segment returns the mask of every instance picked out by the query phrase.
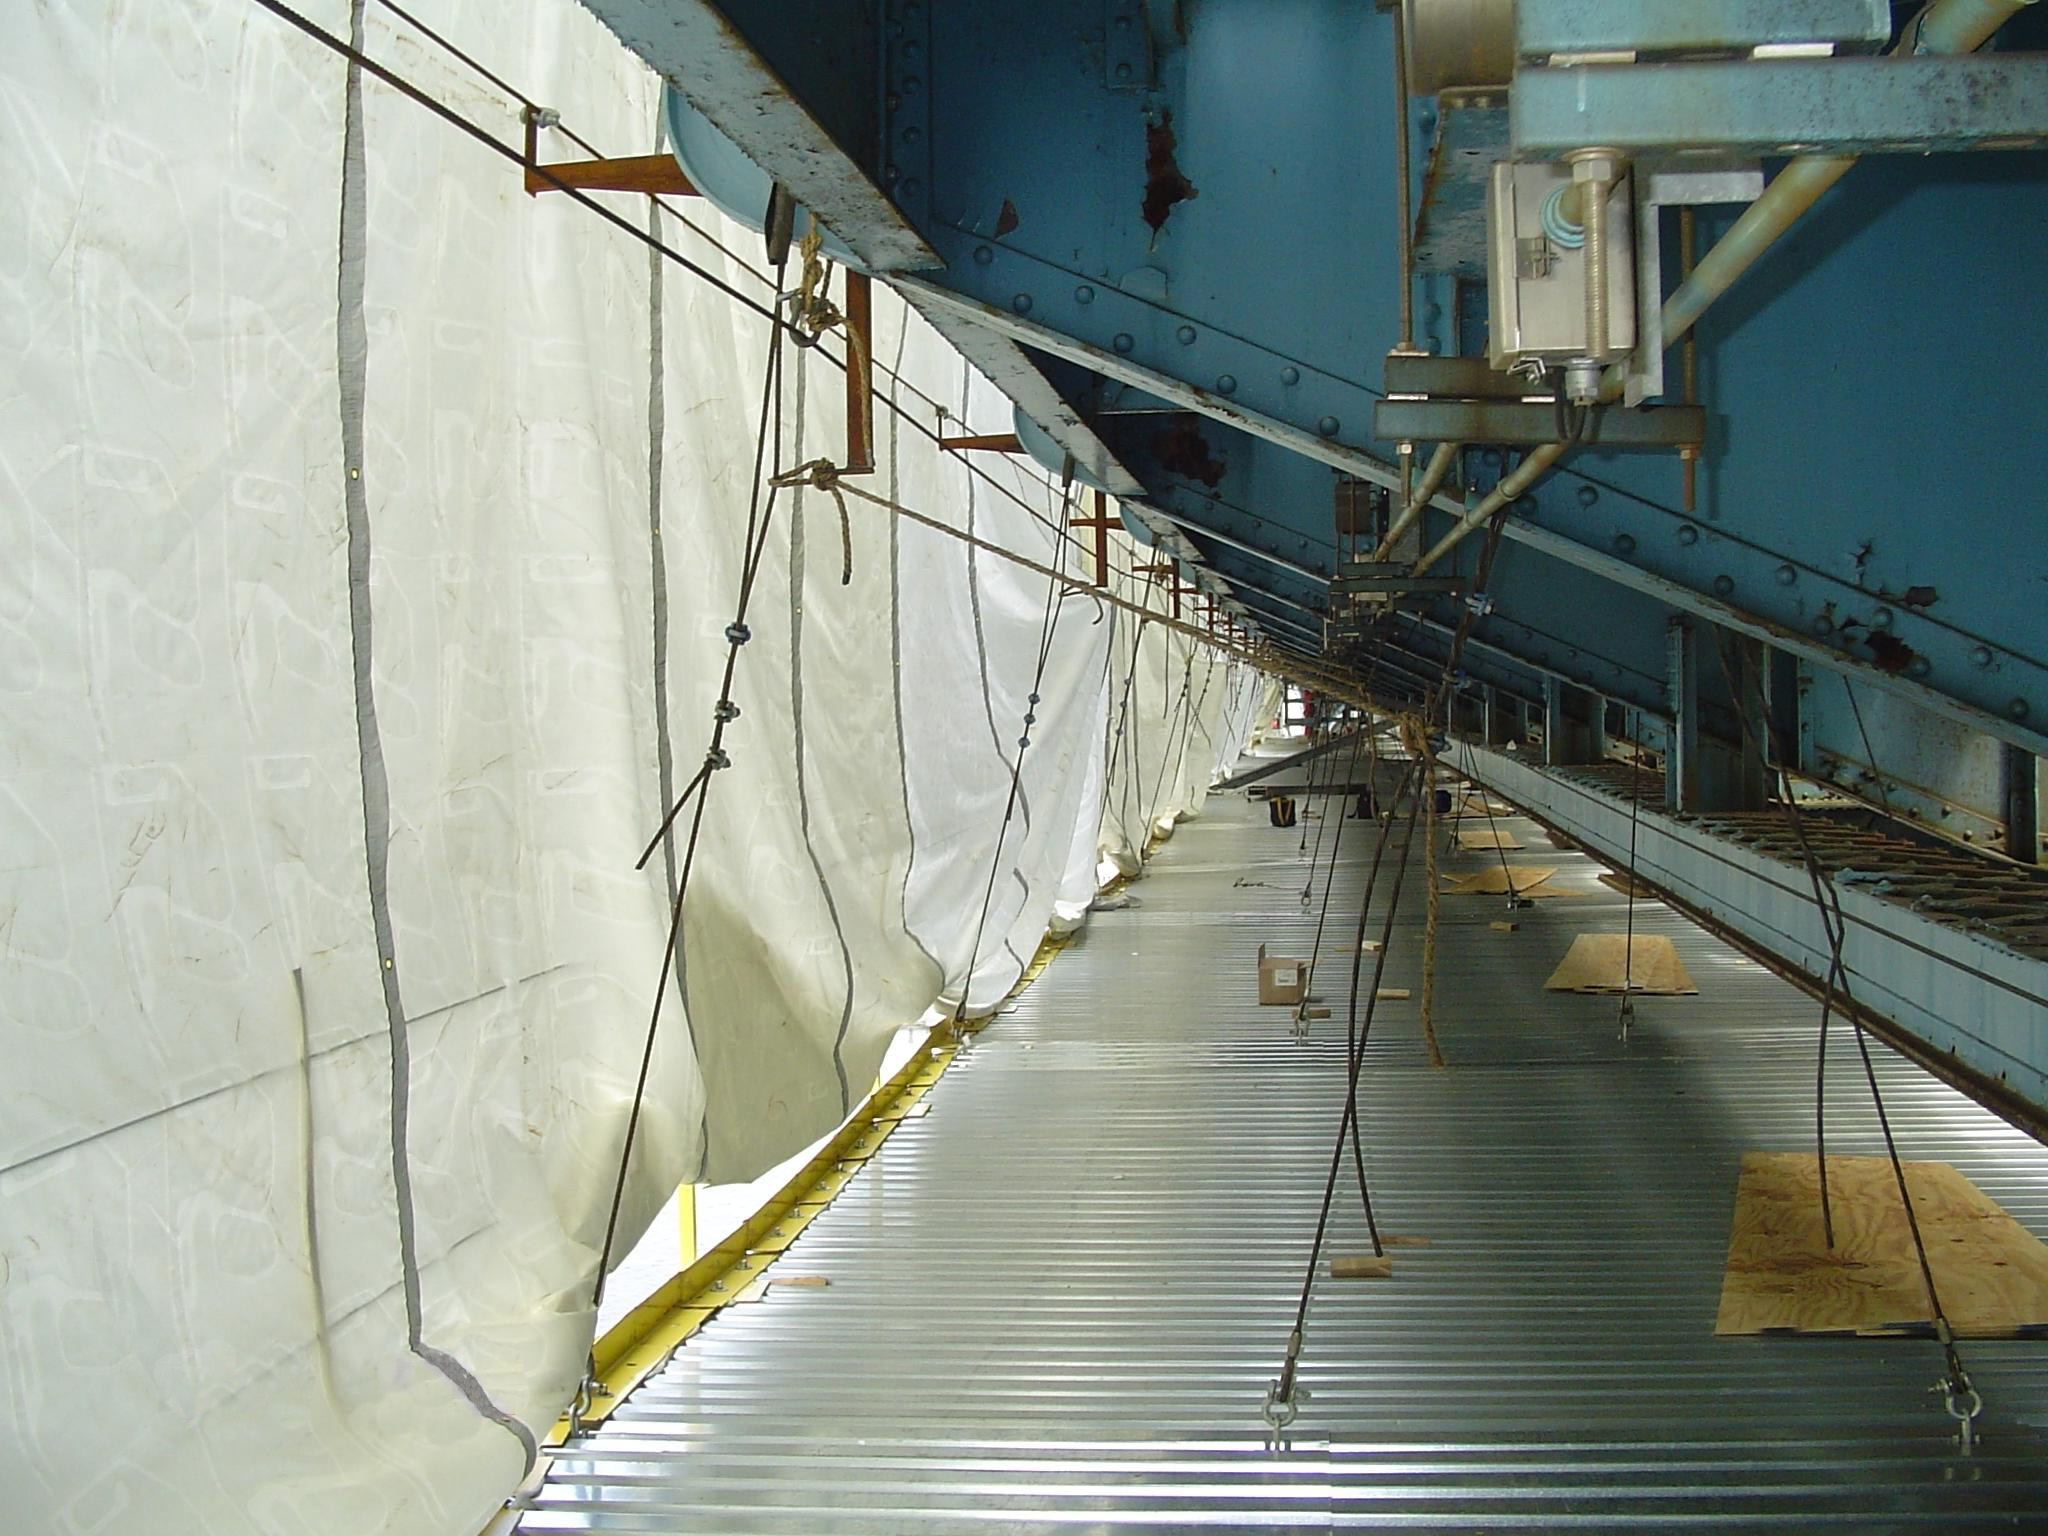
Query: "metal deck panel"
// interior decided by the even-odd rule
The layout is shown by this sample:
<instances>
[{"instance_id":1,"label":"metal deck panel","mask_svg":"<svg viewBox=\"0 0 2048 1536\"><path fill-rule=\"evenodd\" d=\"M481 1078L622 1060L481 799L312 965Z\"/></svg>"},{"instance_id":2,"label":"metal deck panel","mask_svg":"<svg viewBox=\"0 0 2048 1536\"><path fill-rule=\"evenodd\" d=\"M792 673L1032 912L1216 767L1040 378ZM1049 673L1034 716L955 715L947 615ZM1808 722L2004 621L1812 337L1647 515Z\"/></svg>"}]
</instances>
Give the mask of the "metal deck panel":
<instances>
[{"instance_id":1,"label":"metal deck panel","mask_svg":"<svg viewBox=\"0 0 2048 1536\"><path fill-rule=\"evenodd\" d=\"M1518 913L1519 933L1496 933L1497 898L1446 896L1439 1029L1450 1070L1427 1067L1410 1002L1382 1005L1363 1088L1369 1162L1383 1231L1428 1237L1385 1282L1318 1281L1302 1375L1309 1394L1285 1456L1267 1452L1257 1410L1284 1348L1342 1099L1341 974L1369 839L1351 822L1317 990L1340 1008L1303 1048L1289 1038L1286 1010L1255 1005L1255 948L1306 954L1315 916L1301 905L1300 831L1270 828L1260 807L1230 794L1178 831L1124 911L1104 913L974 1046L783 1261L831 1287L781 1291L718 1316L597 1432L561 1451L521 1530L898 1532L1404 1529L1514 1531L2042 1529L2048 1522L2048 1342L1966 1343L1987 1406L1986 1445L1960 1461L1932 1397L1939 1351L1926 1340L1716 1339L1712 1334L1740 1154L1810 1145L1813 1002L1663 907L1638 901L1636 928L1673 937L1702 994L1640 1001L1632 1040L1616 1039L1614 1000L1539 990L1576 931L1621 926L1624 905L1585 855L1556 849L1531 821L1503 818L1527 846L1509 861L1556 866L1571 895ZM1906 1156L1952 1161L2035 1232L2048 1231L2048 1152L1881 1047L1880 1071ZM1847 1035L1830 1055L1831 1152L1881 1151ZM1417 987L1423 905L1418 847L1385 984ZM1367 1251L1354 1190L1340 1190L1335 1252ZM1492 855L1452 853L1447 870L1476 870Z\"/></svg>"}]
</instances>

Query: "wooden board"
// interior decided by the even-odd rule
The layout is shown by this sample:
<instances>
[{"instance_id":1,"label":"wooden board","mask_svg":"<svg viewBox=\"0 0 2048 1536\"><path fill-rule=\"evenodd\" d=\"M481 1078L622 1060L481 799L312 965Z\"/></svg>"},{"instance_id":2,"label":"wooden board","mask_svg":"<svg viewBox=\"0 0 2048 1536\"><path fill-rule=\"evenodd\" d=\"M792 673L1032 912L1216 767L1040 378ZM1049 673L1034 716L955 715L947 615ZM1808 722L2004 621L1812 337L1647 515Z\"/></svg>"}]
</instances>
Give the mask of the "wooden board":
<instances>
[{"instance_id":1,"label":"wooden board","mask_svg":"<svg viewBox=\"0 0 2048 1536\"><path fill-rule=\"evenodd\" d=\"M1474 874L1448 877L1447 891L1460 894L1505 895L1509 893L1511 876L1514 893L1527 897L1550 897L1570 894L1565 891L1547 886L1546 882L1558 871L1554 866L1517 866L1504 870L1496 864Z\"/></svg>"},{"instance_id":2,"label":"wooden board","mask_svg":"<svg viewBox=\"0 0 2048 1536\"><path fill-rule=\"evenodd\" d=\"M1743 1159L1716 1333L1734 1335L1780 1331L1881 1335L1926 1331L1933 1318L1890 1163L1883 1157L1830 1157L1827 1161L1836 1243L1829 1253L1823 1239L1815 1158L1811 1154L1750 1152ZM1959 1337L2001 1337L2048 1329L2048 1247L1947 1164L1914 1162L1904 1166L1942 1304Z\"/></svg>"},{"instance_id":3,"label":"wooden board","mask_svg":"<svg viewBox=\"0 0 2048 1536\"><path fill-rule=\"evenodd\" d=\"M1619 995L1624 990L1651 995L1692 995L1698 992L1669 937L1636 934L1632 939L1624 933L1593 933L1577 935L1562 961L1544 984L1546 990Z\"/></svg>"},{"instance_id":4,"label":"wooden board","mask_svg":"<svg viewBox=\"0 0 2048 1536\"><path fill-rule=\"evenodd\" d=\"M1391 1278L1393 1261L1390 1255L1364 1255L1360 1256L1338 1256L1331 1259L1331 1273L1334 1278Z\"/></svg>"},{"instance_id":5,"label":"wooden board","mask_svg":"<svg viewBox=\"0 0 2048 1536\"><path fill-rule=\"evenodd\" d=\"M1489 801L1477 795L1468 795L1461 801L1461 809L1465 814L1483 816L1489 815L1502 816L1519 814L1513 807L1503 804Z\"/></svg>"},{"instance_id":6,"label":"wooden board","mask_svg":"<svg viewBox=\"0 0 2048 1536\"><path fill-rule=\"evenodd\" d=\"M1510 830L1484 826L1468 826L1460 828L1457 834L1457 841L1461 850L1474 851L1518 850L1525 846Z\"/></svg>"}]
</instances>

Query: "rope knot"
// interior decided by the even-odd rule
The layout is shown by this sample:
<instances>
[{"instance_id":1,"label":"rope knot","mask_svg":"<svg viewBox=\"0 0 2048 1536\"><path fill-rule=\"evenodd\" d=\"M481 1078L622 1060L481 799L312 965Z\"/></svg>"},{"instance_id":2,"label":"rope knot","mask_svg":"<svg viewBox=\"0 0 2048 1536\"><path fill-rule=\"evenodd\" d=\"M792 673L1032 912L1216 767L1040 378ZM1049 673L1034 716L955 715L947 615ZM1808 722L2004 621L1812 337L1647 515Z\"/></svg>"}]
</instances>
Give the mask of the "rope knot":
<instances>
[{"instance_id":1,"label":"rope knot","mask_svg":"<svg viewBox=\"0 0 2048 1536\"><path fill-rule=\"evenodd\" d=\"M831 493L838 509L842 537L842 560L841 585L850 585L853 569L853 554L849 514L840 482L844 469L821 457L771 477L769 484L779 488L811 487Z\"/></svg>"}]
</instances>

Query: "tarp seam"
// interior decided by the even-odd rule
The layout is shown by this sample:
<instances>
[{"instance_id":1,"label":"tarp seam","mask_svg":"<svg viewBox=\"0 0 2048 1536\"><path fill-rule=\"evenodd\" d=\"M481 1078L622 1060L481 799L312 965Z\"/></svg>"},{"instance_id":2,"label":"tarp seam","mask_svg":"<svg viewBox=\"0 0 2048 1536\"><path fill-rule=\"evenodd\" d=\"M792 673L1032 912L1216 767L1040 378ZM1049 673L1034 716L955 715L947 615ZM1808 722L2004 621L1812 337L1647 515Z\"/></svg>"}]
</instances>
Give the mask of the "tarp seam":
<instances>
[{"instance_id":1,"label":"tarp seam","mask_svg":"<svg viewBox=\"0 0 2048 1536\"><path fill-rule=\"evenodd\" d=\"M933 968L942 986L945 968L911 923L911 881L917 865L917 838L909 784L907 733L905 729L902 679L901 518L892 512L889 517L890 599L893 721L896 737L898 778L903 800L906 849L900 893L904 932ZM888 473L890 501L901 502L899 463L901 412L898 402L899 383L910 330L907 311L898 331L894 362L890 371Z\"/></svg>"},{"instance_id":2,"label":"tarp seam","mask_svg":"<svg viewBox=\"0 0 2048 1536\"><path fill-rule=\"evenodd\" d=\"M408 1348L447 1378L481 1415L502 1426L521 1443L527 1473L537 1463L537 1443L529 1427L497 1406L466 1366L424 1340L413 1199L407 1144L410 1085L410 1056L388 899L390 793L374 699L369 523L364 453L368 350L365 298L368 203L361 67L352 59L346 73L339 225L337 355L347 543L348 599L368 896L390 1043L390 1122L392 1170ZM351 0L351 42L359 50L365 45L365 0Z\"/></svg>"}]
</instances>

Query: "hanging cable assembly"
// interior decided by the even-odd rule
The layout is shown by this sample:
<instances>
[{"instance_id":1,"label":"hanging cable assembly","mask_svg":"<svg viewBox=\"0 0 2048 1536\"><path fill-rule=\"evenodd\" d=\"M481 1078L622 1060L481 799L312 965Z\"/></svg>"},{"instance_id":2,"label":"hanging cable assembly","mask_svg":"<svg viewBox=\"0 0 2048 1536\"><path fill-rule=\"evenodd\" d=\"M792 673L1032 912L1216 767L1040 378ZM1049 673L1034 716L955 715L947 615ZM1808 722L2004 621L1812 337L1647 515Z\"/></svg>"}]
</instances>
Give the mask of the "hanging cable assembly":
<instances>
[{"instance_id":1,"label":"hanging cable assembly","mask_svg":"<svg viewBox=\"0 0 2048 1536\"><path fill-rule=\"evenodd\" d=\"M1816 1073L1815 1110L1816 1163L1824 1242L1830 1252L1835 1246L1825 1149L1827 1033L1835 999L1839 993L1857 1048L1928 1300L1934 1336L1943 1351L1945 1373L1930 1390L1941 1396L1945 1411L1956 1421L1958 1453L1967 1456L1974 1450L1984 1403L1960 1356L1951 1322L1941 1301L1921 1227L1875 1069L1866 1031L1853 999L1845 960L1846 920L1833 874L1824 867L1808 839L1771 711L1768 694L1760 671L1754 685L1764 741L1754 739L1747 710L1736 709L1746 747L1775 772L1778 804L1799 848L1828 947L1829 961L1823 991ZM1722 645L1714 648L1732 697L1743 696Z\"/></svg>"},{"instance_id":2,"label":"hanging cable assembly","mask_svg":"<svg viewBox=\"0 0 2048 1536\"><path fill-rule=\"evenodd\" d=\"M961 984L961 992L950 1021L954 1037L964 1046L972 1032L965 1027L966 1013L1006 840L1019 803L1022 770L1037 718L1036 709L1042 701L1040 691L1056 635L1066 590L1058 576L1068 542L1067 525L1072 516L1073 465L1070 457L1063 470L1059 536L1056 542L1036 657L1003 816L998 828L982 903Z\"/></svg>"},{"instance_id":3,"label":"hanging cable assembly","mask_svg":"<svg viewBox=\"0 0 2048 1536\"><path fill-rule=\"evenodd\" d=\"M701 835L710 786L716 773L732 764L723 744L727 728L741 713L731 696L741 647L751 638L747 615L771 524L776 495L775 481L780 453L780 402L783 328L771 325L754 456L754 470L734 618L725 631L727 652L703 766L671 807L637 867L642 867L687 803L695 806L673 900L661 967L652 1003L591 1298L593 1311L602 1301L663 1008L680 943L682 918Z\"/></svg>"},{"instance_id":4,"label":"hanging cable assembly","mask_svg":"<svg viewBox=\"0 0 2048 1536\"><path fill-rule=\"evenodd\" d=\"M1310 956L1304 975L1303 997L1295 1012L1295 1034L1297 1041L1305 1041L1308 1033L1309 1008L1313 999L1313 984L1334 885L1334 876L1339 860L1346 818L1341 796L1336 814L1337 832L1332 840L1330 858L1325 866L1324 890ZM1346 786L1355 783L1357 763L1369 733L1362 728L1354 730L1350 758L1346 773ZM1370 778L1377 765L1376 746L1367 770ZM1308 879L1312 886L1316 865L1312 860ZM1304 885L1303 902L1309 899L1309 885ZM1322 837L1319 832L1317 853L1320 858Z\"/></svg>"},{"instance_id":5,"label":"hanging cable assembly","mask_svg":"<svg viewBox=\"0 0 2048 1536\"><path fill-rule=\"evenodd\" d=\"M1318 756L1317 740L1320 734L1324 739L1324 745L1328 744L1323 719L1317 717L1311 719L1305 778L1303 792L1304 808L1312 807L1317 773L1322 759ZM1304 820L1297 851L1298 856L1308 853L1307 824ZM1316 861L1311 859L1308 880L1303 889L1302 904L1307 905ZM1319 829L1316 858L1320 857L1322 837Z\"/></svg>"},{"instance_id":6,"label":"hanging cable assembly","mask_svg":"<svg viewBox=\"0 0 2048 1536\"><path fill-rule=\"evenodd\" d=\"M1397 789L1393 812L1384 823L1363 898L1353 946L1351 983L1347 1011L1347 1075L1345 1101L1294 1318L1278 1376L1270 1383L1261 1411L1276 1451L1283 1447L1285 1431L1298 1415L1297 1392L1300 1357L1305 1341L1308 1312L1327 1233L1344 1148L1358 1119L1358 1085L1374 1019L1421 806L1420 790L1425 762L1433 747L1426 734L1445 701L1465 643L1480 611L1504 521L1503 512L1492 519L1477 564L1473 587L1433 693L1420 716L1403 717L1402 730L1411 757ZM1359 1018L1358 1001L1371 905L1384 855L1402 797L1412 794L1401 850L1383 919L1364 1018ZM1361 1158L1358 1172L1366 1219L1376 1257L1385 1251L1372 1210Z\"/></svg>"},{"instance_id":7,"label":"hanging cable assembly","mask_svg":"<svg viewBox=\"0 0 2048 1536\"><path fill-rule=\"evenodd\" d=\"M1635 1014L1632 991L1633 932L1637 877L1636 872L1642 786L1641 713L1636 711L1634 733L1631 739L1630 831L1627 870L1624 978L1618 1013L1619 1038L1624 1044L1628 1041Z\"/></svg>"}]
</instances>

